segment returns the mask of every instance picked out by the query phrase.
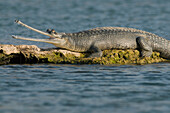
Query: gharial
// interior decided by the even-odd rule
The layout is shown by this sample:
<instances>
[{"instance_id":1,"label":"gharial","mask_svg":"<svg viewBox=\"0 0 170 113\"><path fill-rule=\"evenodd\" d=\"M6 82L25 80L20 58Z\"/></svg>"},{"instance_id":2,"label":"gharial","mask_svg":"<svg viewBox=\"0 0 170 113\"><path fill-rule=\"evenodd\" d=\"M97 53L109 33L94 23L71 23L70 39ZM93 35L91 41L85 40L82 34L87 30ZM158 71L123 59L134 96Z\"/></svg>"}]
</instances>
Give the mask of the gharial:
<instances>
[{"instance_id":1,"label":"gharial","mask_svg":"<svg viewBox=\"0 0 170 113\"><path fill-rule=\"evenodd\" d=\"M160 52L160 56L167 59L170 59L170 41L163 38L157 35L145 31L139 30L133 28L119 27L101 27L83 31L78 32L74 33L59 33L55 32L55 30L48 29L47 32L44 32L31 27L25 24L18 20L15 21L15 22L24 26L41 34L49 36L51 38L45 39L38 39L21 37L21 36L12 35L12 37L16 39L20 39L34 41L44 42L52 44L58 47L73 51L80 52L89 52L92 54L88 57L101 57L102 55L102 50L111 49L136 49L140 51L141 58L142 57L147 57L151 56L152 52L155 51Z\"/></svg>"}]
</instances>

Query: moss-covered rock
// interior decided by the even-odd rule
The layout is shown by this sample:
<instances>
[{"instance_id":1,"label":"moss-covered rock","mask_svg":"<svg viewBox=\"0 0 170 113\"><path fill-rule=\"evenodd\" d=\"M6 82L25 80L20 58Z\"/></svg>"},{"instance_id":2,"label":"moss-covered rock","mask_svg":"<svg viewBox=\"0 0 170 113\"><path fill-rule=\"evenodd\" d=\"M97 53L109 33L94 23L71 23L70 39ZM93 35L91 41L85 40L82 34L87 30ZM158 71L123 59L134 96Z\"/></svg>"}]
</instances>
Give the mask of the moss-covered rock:
<instances>
[{"instance_id":1,"label":"moss-covered rock","mask_svg":"<svg viewBox=\"0 0 170 113\"><path fill-rule=\"evenodd\" d=\"M4 47L5 45L0 45L0 64L8 64L13 63L17 64L24 63L30 64L35 63L46 63L65 64L100 64L104 65L117 64L144 64L161 62L166 61L166 60L160 57L160 53L154 51L151 57L142 58L138 56L140 56L140 54L138 50L104 50L103 52L103 56L100 58L84 58L88 56L88 53L81 53L71 52L66 50L58 49L41 49L36 46L32 45L20 45L16 46L12 45L11 46L7 45L7 46L9 47ZM10 46L10 50L4 49L5 48L9 48ZM14 48L14 49L12 48L13 46ZM12 51L15 50L14 52ZM11 53L9 54L6 53Z\"/></svg>"}]
</instances>

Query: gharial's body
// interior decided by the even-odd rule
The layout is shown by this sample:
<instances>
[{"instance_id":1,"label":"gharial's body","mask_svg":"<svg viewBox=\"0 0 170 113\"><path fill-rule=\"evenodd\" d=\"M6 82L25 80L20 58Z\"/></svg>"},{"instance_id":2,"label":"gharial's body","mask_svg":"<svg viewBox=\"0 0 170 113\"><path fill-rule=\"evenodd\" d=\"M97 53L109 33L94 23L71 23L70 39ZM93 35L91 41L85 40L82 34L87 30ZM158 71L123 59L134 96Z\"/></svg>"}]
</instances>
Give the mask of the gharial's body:
<instances>
[{"instance_id":1,"label":"gharial's body","mask_svg":"<svg viewBox=\"0 0 170 113\"><path fill-rule=\"evenodd\" d=\"M48 30L48 34L44 33L44 34L49 36L52 38L46 39L39 39L25 38L17 36L13 36L13 38L28 40L45 42L50 43L58 47L64 48L72 51L83 52L90 52L92 53L90 57L101 57L102 55L102 50L111 49L137 49L141 52L141 56L145 57L149 57L152 53L152 51L156 51L160 53L163 58L170 59L170 41L167 40L154 34L140 30L135 29L131 28L117 27L100 27L98 28L92 29L84 31L73 33L60 33L52 32L52 30ZM24 24L19 21L16 22L18 23L23 25Z\"/></svg>"}]
</instances>

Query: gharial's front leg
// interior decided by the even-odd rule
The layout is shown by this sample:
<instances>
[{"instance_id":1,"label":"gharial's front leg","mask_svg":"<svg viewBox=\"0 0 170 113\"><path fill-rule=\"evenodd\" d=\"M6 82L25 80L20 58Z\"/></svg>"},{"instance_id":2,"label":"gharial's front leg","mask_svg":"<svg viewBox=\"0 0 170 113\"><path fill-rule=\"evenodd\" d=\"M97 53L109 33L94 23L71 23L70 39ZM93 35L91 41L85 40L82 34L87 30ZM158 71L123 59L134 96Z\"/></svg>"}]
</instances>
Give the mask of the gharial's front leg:
<instances>
[{"instance_id":1,"label":"gharial's front leg","mask_svg":"<svg viewBox=\"0 0 170 113\"><path fill-rule=\"evenodd\" d=\"M91 45L90 50L92 53L91 54L88 58L102 57L103 53L97 46L92 46Z\"/></svg>"}]
</instances>

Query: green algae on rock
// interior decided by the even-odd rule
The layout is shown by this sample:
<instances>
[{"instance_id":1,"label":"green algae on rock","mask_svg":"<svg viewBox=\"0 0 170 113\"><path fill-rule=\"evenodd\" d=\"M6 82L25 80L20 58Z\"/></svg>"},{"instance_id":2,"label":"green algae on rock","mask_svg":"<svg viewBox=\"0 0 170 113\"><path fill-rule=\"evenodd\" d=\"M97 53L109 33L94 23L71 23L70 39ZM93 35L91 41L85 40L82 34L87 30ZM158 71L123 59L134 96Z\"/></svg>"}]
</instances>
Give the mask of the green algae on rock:
<instances>
[{"instance_id":1,"label":"green algae on rock","mask_svg":"<svg viewBox=\"0 0 170 113\"><path fill-rule=\"evenodd\" d=\"M24 64L42 63L46 63L65 64L100 64L104 65L119 64L147 64L161 62L166 61L166 60L160 57L160 53L156 52L152 52L154 53L149 57L141 58L138 50L104 50L103 52L103 56L99 58L84 58L86 57L90 54L86 53L79 53L73 52L66 50L53 48L49 49L41 49L34 45L0 45L0 62L1 66L3 64Z\"/></svg>"}]
</instances>

